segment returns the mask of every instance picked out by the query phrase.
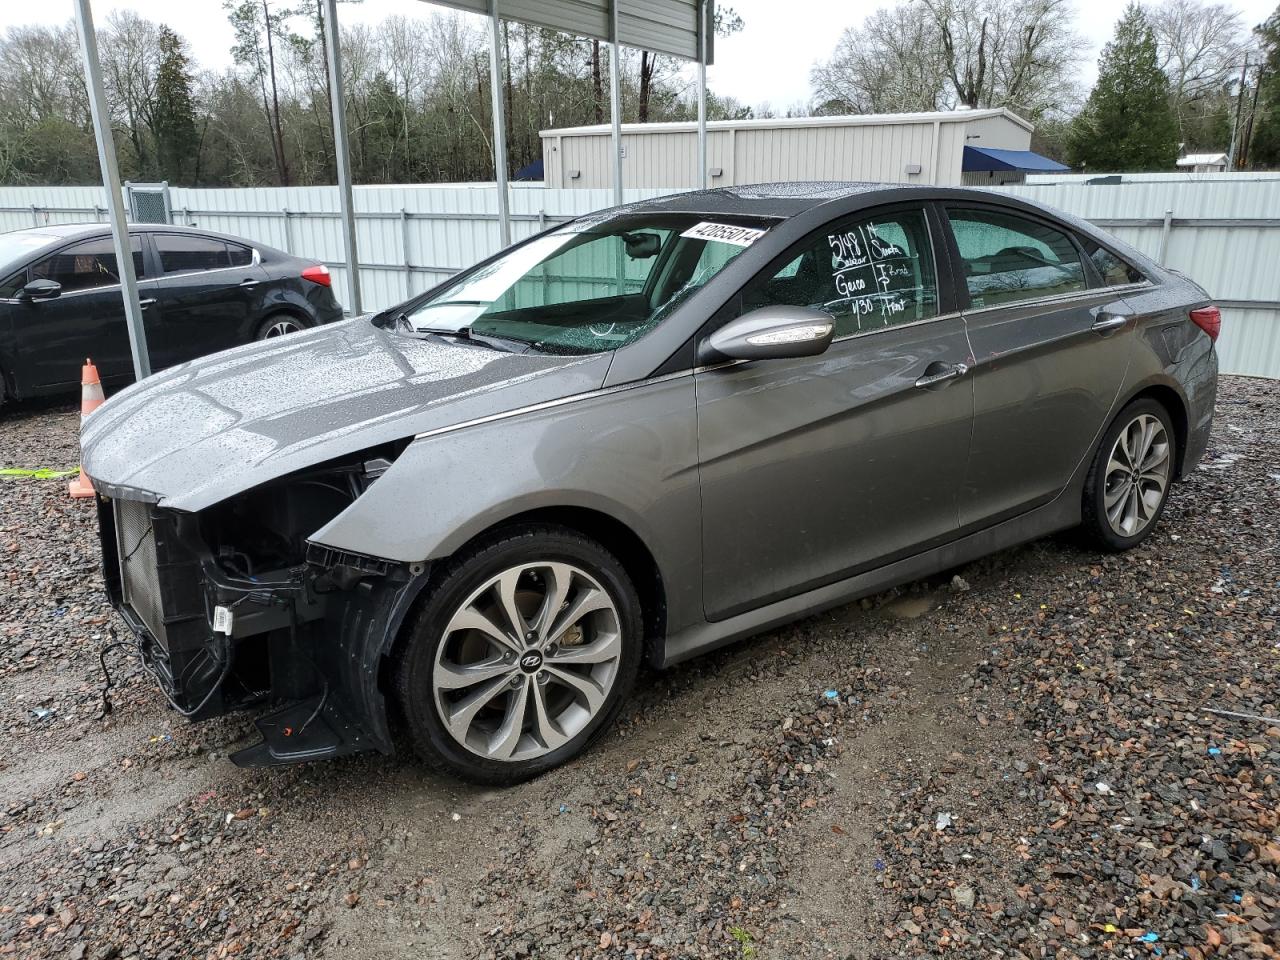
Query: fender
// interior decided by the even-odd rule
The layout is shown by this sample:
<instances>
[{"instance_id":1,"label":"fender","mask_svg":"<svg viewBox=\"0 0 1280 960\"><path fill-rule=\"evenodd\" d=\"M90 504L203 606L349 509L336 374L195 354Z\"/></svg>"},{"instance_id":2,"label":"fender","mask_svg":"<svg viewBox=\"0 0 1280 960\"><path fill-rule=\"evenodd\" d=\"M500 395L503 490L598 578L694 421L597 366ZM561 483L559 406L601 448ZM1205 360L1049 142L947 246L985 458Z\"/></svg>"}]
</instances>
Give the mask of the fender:
<instances>
[{"instance_id":1,"label":"fender","mask_svg":"<svg viewBox=\"0 0 1280 960\"><path fill-rule=\"evenodd\" d=\"M309 537L311 544L412 565L445 558L482 533L518 515L548 508L578 507L604 514L629 528L650 550L668 587L668 621L672 628L701 616L701 497L698 480L696 413L692 375L661 379L508 418L481 422L416 439L354 503Z\"/></svg>"}]
</instances>

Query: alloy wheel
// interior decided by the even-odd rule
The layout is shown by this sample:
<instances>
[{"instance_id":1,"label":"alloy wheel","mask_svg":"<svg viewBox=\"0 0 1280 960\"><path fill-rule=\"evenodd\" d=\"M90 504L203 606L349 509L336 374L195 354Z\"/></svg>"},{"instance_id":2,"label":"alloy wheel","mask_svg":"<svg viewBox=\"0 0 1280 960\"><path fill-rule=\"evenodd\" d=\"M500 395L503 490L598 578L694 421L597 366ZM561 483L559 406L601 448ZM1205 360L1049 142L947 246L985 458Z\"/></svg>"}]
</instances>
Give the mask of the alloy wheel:
<instances>
[{"instance_id":1,"label":"alloy wheel","mask_svg":"<svg viewBox=\"0 0 1280 960\"><path fill-rule=\"evenodd\" d=\"M619 611L615 601L593 576L575 565L557 561L539 561L510 567L481 584L451 615L436 653L432 676L434 706L450 735L470 752L493 761L516 761L537 758L571 741L602 710L618 674L623 648Z\"/></svg>"},{"instance_id":2,"label":"alloy wheel","mask_svg":"<svg viewBox=\"0 0 1280 960\"><path fill-rule=\"evenodd\" d=\"M274 338L301 331L303 327L297 320L286 318L280 318L271 323L265 330L262 335L263 339Z\"/></svg>"},{"instance_id":3,"label":"alloy wheel","mask_svg":"<svg viewBox=\"0 0 1280 960\"><path fill-rule=\"evenodd\" d=\"M1106 465L1103 494L1104 507L1109 527L1118 535L1126 538L1135 536L1146 528L1155 518L1166 494L1171 472L1171 447L1165 426L1156 416L1144 413L1131 420L1117 436Z\"/></svg>"}]
</instances>

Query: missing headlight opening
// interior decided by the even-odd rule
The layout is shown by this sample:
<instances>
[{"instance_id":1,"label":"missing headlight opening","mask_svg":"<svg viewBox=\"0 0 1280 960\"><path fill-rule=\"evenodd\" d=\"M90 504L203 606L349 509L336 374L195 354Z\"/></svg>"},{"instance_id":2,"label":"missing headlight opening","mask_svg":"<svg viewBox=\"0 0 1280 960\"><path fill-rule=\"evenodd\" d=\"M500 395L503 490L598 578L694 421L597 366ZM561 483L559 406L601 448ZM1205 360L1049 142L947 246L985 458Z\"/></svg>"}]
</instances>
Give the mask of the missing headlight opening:
<instances>
[{"instance_id":1,"label":"missing headlight opening","mask_svg":"<svg viewBox=\"0 0 1280 960\"><path fill-rule=\"evenodd\" d=\"M388 749L385 713L376 679L383 641L419 578L404 564L332 550L308 542L308 538L352 504L393 463L405 444L394 444L283 477L192 514L121 496L98 501L106 586L112 601L135 635L140 656L175 709L190 719L203 719L251 707L277 707L257 722L264 741L232 757L242 765L277 764L330 757L362 749Z\"/></svg>"}]
</instances>

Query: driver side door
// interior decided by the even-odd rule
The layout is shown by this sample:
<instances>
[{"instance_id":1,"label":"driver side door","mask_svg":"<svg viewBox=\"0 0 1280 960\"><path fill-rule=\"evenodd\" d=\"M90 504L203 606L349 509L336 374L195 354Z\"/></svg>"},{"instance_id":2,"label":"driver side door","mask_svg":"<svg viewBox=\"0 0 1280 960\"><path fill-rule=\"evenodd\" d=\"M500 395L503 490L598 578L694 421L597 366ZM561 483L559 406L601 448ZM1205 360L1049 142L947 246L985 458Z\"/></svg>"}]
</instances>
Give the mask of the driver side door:
<instances>
[{"instance_id":1,"label":"driver side door","mask_svg":"<svg viewBox=\"0 0 1280 960\"><path fill-rule=\"evenodd\" d=\"M919 204L863 212L834 221L778 258L744 289L738 313L773 304L822 308L836 320L835 340L824 354L801 359L720 363L696 372L700 477L703 505L704 599L707 618L718 620L846 578L954 537L958 527L957 498L967 459L973 412L972 384L966 375L969 351L963 319L955 309L949 266L933 209Z\"/></svg>"},{"instance_id":2,"label":"driver side door","mask_svg":"<svg viewBox=\"0 0 1280 960\"><path fill-rule=\"evenodd\" d=\"M131 376L133 369L121 289L112 237L106 236L73 243L29 266L28 280L47 279L61 284L61 295L48 299L18 302L13 305L14 327L23 391L70 389L80 384L82 363L91 357L104 380ZM154 305L154 281L147 281L140 237L130 237L144 318L150 323Z\"/></svg>"}]
</instances>

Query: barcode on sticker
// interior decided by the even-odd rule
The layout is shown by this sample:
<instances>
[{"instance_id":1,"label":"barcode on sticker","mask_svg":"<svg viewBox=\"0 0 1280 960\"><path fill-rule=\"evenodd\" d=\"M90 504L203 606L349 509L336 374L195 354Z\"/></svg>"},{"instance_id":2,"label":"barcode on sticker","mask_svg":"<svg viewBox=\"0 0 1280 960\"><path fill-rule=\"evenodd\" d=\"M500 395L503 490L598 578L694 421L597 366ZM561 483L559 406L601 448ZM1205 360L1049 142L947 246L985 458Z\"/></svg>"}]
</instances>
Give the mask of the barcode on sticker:
<instances>
[{"instance_id":1,"label":"barcode on sticker","mask_svg":"<svg viewBox=\"0 0 1280 960\"><path fill-rule=\"evenodd\" d=\"M214 632L222 633L228 636L231 636L233 625L233 613L228 607L222 606L217 606L214 611L213 624L213 628Z\"/></svg>"},{"instance_id":2,"label":"barcode on sticker","mask_svg":"<svg viewBox=\"0 0 1280 960\"><path fill-rule=\"evenodd\" d=\"M721 242L743 247L749 246L765 234L765 230L735 225L710 222L702 222L683 232L681 236L688 238Z\"/></svg>"}]
</instances>

